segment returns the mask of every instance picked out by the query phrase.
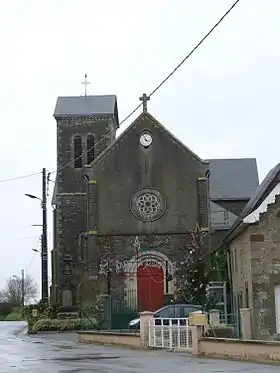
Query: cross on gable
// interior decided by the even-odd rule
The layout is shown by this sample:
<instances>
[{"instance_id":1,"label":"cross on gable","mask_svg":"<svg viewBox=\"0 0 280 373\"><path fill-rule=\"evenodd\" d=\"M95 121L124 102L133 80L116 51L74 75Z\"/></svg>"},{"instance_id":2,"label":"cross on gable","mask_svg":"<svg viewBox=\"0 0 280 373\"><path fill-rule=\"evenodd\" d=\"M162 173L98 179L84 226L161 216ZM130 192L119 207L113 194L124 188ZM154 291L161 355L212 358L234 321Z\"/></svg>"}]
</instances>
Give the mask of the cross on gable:
<instances>
[{"instance_id":1,"label":"cross on gable","mask_svg":"<svg viewBox=\"0 0 280 373\"><path fill-rule=\"evenodd\" d=\"M145 94L147 93L143 93L143 94L140 98L139 96L139 100L143 102L143 112L147 112L147 101L151 100L150 99L150 97Z\"/></svg>"},{"instance_id":2,"label":"cross on gable","mask_svg":"<svg viewBox=\"0 0 280 373\"><path fill-rule=\"evenodd\" d=\"M87 88L88 84L90 84L90 83L87 79L87 74L85 74L85 80L80 84L84 84L85 86L85 96L87 96L87 90L88 86Z\"/></svg>"}]
</instances>

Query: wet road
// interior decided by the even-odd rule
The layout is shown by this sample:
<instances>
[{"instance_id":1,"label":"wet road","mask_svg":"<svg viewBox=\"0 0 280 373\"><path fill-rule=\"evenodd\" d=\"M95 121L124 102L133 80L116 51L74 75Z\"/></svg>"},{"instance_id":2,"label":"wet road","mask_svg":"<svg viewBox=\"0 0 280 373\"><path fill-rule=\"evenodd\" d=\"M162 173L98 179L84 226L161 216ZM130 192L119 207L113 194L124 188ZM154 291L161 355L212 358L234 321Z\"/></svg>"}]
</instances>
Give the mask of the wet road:
<instances>
[{"instance_id":1,"label":"wet road","mask_svg":"<svg viewBox=\"0 0 280 373\"><path fill-rule=\"evenodd\" d=\"M175 373L184 373L188 372L193 373L220 373L225 372L236 373L240 372L269 373L279 372L279 366L269 366L257 364L237 362L232 362L194 358L182 353L181 354L161 351L139 351L113 348L89 345L83 345L76 343L74 334L55 334L30 337L21 333L24 328L24 323L6 323L0 322L0 373L21 372L64 373L87 373L92 372L105 373L109 372L114 373L123 373L127 372L134 373Z\"/></svg>"}]
</instances>

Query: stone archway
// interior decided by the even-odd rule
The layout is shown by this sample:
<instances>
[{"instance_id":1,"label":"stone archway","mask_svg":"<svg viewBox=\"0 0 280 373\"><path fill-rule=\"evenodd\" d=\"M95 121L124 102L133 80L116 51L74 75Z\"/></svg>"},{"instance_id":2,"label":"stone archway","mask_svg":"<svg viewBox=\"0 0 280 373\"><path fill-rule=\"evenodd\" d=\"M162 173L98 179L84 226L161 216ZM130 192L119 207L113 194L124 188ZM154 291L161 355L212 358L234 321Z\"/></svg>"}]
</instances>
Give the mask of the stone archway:
<instances>
[{"instance_id":1,"label":"stone archway","mask_svg":"<svg viewBox=\"0 0 280 373\"><path fill-rule=\"evenodd\" d=\"M160 308L163 304L164 294L173 294L175 290L175 280L173 275L172 280L167 283L166 278L166 273L174 275L174 270L172 266L172 263L166 255L158 251L151 250L137 257L136 256L132 257L131 260L126 263L124 269L125 279L125 284L127 303L137 305L137 308L145 308L155 309Z\"/></svg>"}]
</instances>

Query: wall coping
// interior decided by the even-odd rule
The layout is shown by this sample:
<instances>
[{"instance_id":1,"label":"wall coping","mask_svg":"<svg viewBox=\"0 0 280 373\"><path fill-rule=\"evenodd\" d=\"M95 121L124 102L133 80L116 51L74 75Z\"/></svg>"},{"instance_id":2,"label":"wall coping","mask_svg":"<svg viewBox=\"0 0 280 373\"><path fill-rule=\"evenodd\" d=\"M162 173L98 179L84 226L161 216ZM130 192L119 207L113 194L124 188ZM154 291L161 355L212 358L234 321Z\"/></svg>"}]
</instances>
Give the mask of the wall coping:
<instances>
[{"instance_id":1,"label":"wall coping","mask_svg":"<svg viewBox=\"0 0 280 373\"><path fill-rule=\"evenodd\" d=\"M77 334L80 335L104 335L121 336L138 337L138 338L140 337L140 333L134 333L136 332L130 333L132 332L113 331L109 331L103 330L105 331L100 330L102 331L93 330L95 331L78 331Z\"/></svg>"},{"instance_id":2,"label":"wall coping","mask_svg":"<svg viewBox=\"0 0 280 373\"><path fill-rule=\"evenodd\" d=\"M257 340L245 340L241 339L225 338L205 337L203 337L199 340L202 341L216 342L227 343L238 343L250 345L268 345L279 346L280 348L280 343L279 341L275 341Z\"/></svg>"}]
</instances>

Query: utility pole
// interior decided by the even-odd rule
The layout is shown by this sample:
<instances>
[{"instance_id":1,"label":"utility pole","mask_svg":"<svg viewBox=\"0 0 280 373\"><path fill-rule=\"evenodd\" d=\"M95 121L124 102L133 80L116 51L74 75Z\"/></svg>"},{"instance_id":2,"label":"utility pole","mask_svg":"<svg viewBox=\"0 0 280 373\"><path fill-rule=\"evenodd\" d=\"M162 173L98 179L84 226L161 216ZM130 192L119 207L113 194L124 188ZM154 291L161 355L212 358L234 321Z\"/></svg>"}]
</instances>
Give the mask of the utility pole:
<instances>
[{"instance_id":1,"label":"utility pole","mask_svg":"<svg viewBox=\"0 0 280 373\"><path fill-rule=\"evenodd\" d=\"M24 269L22 269L21 272L21 298L22 298L21 300L22 308L24 308L25 300L25 284Z\"/></svg>"},{"instance_id":2,"label":"utility pole","mask_svg":"<svg viewBox=\"0 0 280 373\"><path fill-rule=\"evenodd\" d=\"M43 225L42 234L42 252L41 256L42 262L42 299L44 303L48 303L48 254L47 231L47 185L46 168L43 168L42 175L42 212L43 216L42 217L42 227Z\"/></svg>"}]
</instances>

